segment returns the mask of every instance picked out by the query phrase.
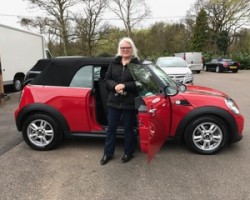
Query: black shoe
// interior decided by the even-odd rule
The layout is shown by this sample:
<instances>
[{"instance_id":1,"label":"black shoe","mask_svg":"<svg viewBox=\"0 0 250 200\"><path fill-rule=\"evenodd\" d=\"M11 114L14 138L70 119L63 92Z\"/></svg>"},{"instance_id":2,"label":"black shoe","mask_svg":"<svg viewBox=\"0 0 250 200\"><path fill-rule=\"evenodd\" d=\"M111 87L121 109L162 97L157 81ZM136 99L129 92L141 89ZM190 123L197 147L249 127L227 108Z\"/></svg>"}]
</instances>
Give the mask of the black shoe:
<instances>
[{"instance_id":1,"label":"black shoe","mask_svg":"<svg viewBox=\"0 0 250 200\"><path fill-rule=\"evenodd\" d=\"M112 159L112 156L110 156L104 155L101 160L100 163L101 165L105 165L106 164Z\"/></svg>"},{"instance_id":2,"label":"black shoe","mask_svg":"<svg viewBox=\"0 0 250 200\"><path fill-rule=\"evenodd\" d=\"M133 156L131 155L124 154L121 160L122 163L125 163L131 160Z\"/></svg>"}]
</instances>

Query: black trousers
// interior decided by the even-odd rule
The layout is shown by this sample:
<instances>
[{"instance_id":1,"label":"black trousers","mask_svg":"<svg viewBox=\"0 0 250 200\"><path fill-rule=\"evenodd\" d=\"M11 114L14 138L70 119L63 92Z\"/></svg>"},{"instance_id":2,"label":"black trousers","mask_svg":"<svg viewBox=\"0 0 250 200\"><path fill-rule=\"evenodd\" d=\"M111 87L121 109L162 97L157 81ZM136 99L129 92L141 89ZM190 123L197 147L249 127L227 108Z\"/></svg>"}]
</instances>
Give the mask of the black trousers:
<instances>
[{"instance_id":1,"label":"black trousers","mask_svg":"<svg viewBox=\"0 0 250 200\"><path fill-rule=\"evenodd\" d=\"M119 109L111 107L108 107L108 126L106 138L105 143L104 154L108 156L113 156L115 151L116 139L116 133L118 126L119 123L122 117L124 128L124 154L131 155L133 154L135 147L136 142L135 139L136 139L135 135L134 130L136 123L136 111L134 110Z\"/></svg>"}]
</instances>

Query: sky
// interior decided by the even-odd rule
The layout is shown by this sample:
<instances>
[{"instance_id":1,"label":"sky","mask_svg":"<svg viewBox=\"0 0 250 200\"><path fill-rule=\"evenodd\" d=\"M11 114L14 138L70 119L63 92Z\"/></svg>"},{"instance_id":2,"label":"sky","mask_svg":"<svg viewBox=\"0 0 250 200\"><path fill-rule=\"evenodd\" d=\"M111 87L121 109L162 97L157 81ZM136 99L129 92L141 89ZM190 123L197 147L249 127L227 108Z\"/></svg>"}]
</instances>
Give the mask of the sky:
<instances>
[{"instance_id":1,"label":"sky","mask_svg":"<svg viewBox=\"0 0 250 200\"><path fill-rule=\"evenodd\" d=\"M149 25L159 21L175 21L183 19L187 12L196 1L197 0L145 0L151 11L150 19L146 19L141 25L141 27ZM23 29L18 22L19 20L17 16L28 17L33 17L37 16L39 12L38 13L36 9L32 10L28 9L29 5L27 1L21 0L0 0L0 24L11 26L17 28ZM109 18L108 16L104 18Z\"/></svg>"}]
</instances>

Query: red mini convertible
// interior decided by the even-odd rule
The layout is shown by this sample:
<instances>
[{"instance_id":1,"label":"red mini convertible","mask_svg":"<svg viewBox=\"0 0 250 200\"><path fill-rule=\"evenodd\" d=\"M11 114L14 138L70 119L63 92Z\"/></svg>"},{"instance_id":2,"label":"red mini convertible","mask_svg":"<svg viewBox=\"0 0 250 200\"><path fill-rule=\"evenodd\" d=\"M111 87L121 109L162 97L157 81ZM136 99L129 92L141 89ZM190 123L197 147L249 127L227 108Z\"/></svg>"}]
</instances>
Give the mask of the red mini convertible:
<instances>
[{"instance_id":1,"label":"red mini convertible","mask_svg":"<svg viewBox=\"0 0 250 200\"><path fill-rule=\"evenodd\" d=\"M244 119L240 112L238 107L234 101L224 93L210 88L180 84L173 81L169 76L153 63L144 63L140 65L132 64L128 66L132 75L136 81L140 96L135 100L138 111L137 120L137 128L135 131L139 138L141 150L147 153L150 161L169 137L184 141L189 148L195 152L202 154L213 154L219 151L227 144L241 140L244 123ZM22 134L25 141L31 148L38 150L48 150L54 148L61 143L66 136L78 136L105 137L107 125L106 112L107 90L106 92L104 76L112 58L85 58L55 58L46 63L41 73L27 85L24 88L21 95L19 106L15 112L15 117L17 128ZM123 127L122 123L117 133L118 137L123 135Z\"/></svg>"}]
</instances>

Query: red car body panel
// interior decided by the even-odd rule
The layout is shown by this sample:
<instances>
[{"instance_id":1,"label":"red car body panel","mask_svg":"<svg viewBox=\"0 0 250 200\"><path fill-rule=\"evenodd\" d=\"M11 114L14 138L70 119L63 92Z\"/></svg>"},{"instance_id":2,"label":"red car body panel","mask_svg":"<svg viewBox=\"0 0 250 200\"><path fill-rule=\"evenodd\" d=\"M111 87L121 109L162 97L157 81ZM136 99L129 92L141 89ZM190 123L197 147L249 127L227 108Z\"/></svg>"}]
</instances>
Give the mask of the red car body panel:
<instances>
[{"instance_id":1,"label":"red car body panel","mask_svg":"<svg viewBox=\"0 0 250 200\"><path fill-rule=\"evenodd\" d=\"M241 135L243 130L244 124L244 119L242 115L238 115L234 114L231 110L229 110L225 103L224 98L220 98L222 97L226 97L228 96L224 93L220 91L210 88L200 86L188 85L187 86L187 91L184 93L180 93L175 96L171 97L172 110L171 111L172 114L171 119L172 117L171 129L169 135L170 136L175 136L177 128L181 122L181 121L185 115L186 116L191 110L198 109L205 106L212 106L216 105L216 107L218 107L225 110L225 111L230 113L235 119L238 125L238 130L240 135ZM186 106L184 106L177 103L181 101L186 101L190 103L190 105Z\"/></svg>"},{"instance_id":2,"label":"red car body panel","mask_svg":"<svg viewBox=\"0 0 250 200\"><path fill-rule=\"evenodd\" d=\"M138 125L140 136L140 142L141 150L146 153L147 153L148 157L148 162L150 162L153 158L155 154L156 154L167 139L170 132L171 122L171 103L168 98L164 98L163 94L158 96L153 96L144 98L145 104L146 102L147 111L145 112L138 112Z\"/></svg>"},{"instance_id":3,"label":"red car body panel","mask_svg":"<svg viewBox=\"0 0 250 200\"><path fill-rule=\"evenodd\" d=\"M53 107L61 113L69 124L70 130L72 132L88 132L102 130L101 126L96 122L94 104L94 98L90 94L92 89L86 88L74 88L62 87L42 86L26 86L23 91L26 95L26 97L23 101L21 97L20 105L18 109L15 113L15 117L21 109L27 105L31 105L33 103L39 103L46 104ZM43 92L45 88L46 87L46 93Z\"/></svg>"}]
</instances>

